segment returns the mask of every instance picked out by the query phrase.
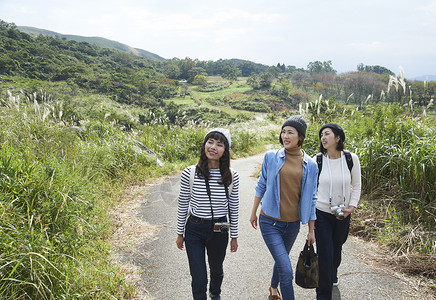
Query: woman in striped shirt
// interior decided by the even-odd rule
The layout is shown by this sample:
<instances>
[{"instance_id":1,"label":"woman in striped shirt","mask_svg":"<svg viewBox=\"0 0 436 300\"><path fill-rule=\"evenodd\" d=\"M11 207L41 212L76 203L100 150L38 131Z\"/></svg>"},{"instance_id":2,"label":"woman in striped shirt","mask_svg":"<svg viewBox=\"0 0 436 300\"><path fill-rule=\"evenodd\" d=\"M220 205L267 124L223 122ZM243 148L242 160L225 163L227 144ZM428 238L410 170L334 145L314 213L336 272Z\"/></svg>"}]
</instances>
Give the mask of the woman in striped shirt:
<instances>
[{"instance_id":1,"label":"woman in striped shirt","mask_svg":"<svg viewBox=\"0 0 436 300\"><path fill-rule=\"evenodd\" d=\"M230 168L230 152L231 140L229 130L218 128L209 131L206 135L202 144L199 162L194 166L188 167L182 172L180 190L178 201L177 239L176 243L178 248L182 250L185 242L190 270L193 299L198 300L207 299L207 270L205 256L207 250L210 275L209 296L216 300L220 299L222 281L224 276L223 265L229 238L229 228L231 240L230 247L231 252L236 252L238 247L239 187L239 174Z\"/></svg>"}]
</instances>

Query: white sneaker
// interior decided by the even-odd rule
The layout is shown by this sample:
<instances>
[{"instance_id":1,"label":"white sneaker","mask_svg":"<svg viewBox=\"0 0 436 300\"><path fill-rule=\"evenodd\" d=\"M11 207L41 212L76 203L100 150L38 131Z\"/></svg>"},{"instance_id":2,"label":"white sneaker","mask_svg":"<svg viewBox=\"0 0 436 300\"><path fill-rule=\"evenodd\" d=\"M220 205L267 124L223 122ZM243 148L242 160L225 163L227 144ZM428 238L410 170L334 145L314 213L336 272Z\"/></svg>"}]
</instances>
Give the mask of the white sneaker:
<instances>
[{"instance_id":1,"label":"white sneaker","mask_svg":"<svg viewBox=\"0 0 436 300\"><path fill-rule=\"evenodd\" d=\"M337 287L339 283L338 280L338 279L334 282L333 283L333 287Z\"/></svg>"}]
</instances>

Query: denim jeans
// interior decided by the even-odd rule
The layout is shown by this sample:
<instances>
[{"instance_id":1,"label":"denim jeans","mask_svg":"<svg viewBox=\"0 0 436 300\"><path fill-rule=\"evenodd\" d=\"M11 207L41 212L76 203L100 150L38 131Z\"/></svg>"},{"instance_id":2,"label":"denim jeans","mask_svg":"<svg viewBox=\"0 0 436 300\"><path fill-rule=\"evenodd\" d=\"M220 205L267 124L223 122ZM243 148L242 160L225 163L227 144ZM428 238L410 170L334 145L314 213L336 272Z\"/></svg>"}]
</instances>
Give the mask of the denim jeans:
<instances>
[{"instance_id":1,"label":"denim jeans","mask_svg":"<svg viewBox=\"0 0 436 300\"><path fill-rule=\"evenodd\" d=\"M300 229L300 221L292 222L286 222L278 221L260 214L259 219L259 224L263 238L275 262L273 269L273 272L270 284L272 288L277 288L280 282L280 289L283 300L294 300L294 291L292 282L293 278L293 272L291 262L289 256L290 251L295 241Z\"/></svg>"},{"instance_id":2,"label":"denim jeans","mask_svg":"<svg viewBox=\"0 0 436 300\"><path fill-rule=\"evenodd\" d=\"M218 299L221 292L221 285L224 277L223 266L223 262L226 254L226 250L228 243L229 236L228 232L213 232L213 224L212 220L201 219L194 216L190 216L185 227L185 243L188 259L191 277L191 283L193 298L195 300L207 300L207 289L208 277L205 256L207 254L210 272L210 282L209 293L213 295L212 299ZM223 217L215 220L217 222L226 222L227 218Z\"/></svg>"},{"instance_id":3,"label":"denim jeans","mask_svg":"<svg viewBox=\"0 0 436 300\"><path fill-rule=\"evenodd\" d=\"M315 222L315 232L317 251L319 262L319 286L316 290L317 294L317 299L332 299L332 286L334 281L337 280L337 270L341 262L341 257L342 247L348 237L351 215L343 220L336 219L335 215L318 210L316 210L317 219Z\"/></svg>"}]
</instances>

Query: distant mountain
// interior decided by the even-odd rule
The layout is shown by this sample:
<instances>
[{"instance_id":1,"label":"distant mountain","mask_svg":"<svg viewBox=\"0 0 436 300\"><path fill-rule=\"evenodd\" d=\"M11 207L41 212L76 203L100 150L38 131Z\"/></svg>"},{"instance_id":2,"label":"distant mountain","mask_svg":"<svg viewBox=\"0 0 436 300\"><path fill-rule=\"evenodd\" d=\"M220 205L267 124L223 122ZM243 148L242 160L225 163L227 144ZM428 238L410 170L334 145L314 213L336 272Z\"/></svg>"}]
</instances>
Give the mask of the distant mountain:
<instances>
[{"instance_id":1,"label":"distant mountain","mask_svg":"<svg viewBox=\"0 0 436 300\"><path fill-rule=\"evenodd\" d=\"M408 80L413 81L424 81L428 80L429 82L432 81L436 81L436 75L424 75L420 76L412 78L408 78Z\"/></svg>"},{"instance_id":2,"label":"distant mountain","mask_svg":"<svg viewBox=\"0 0 436 300\"><path fill-rule=\"evenodd\" d=\"M80 42L87 42L91 44L95 44L101 47L118 50L119 51L125 52L149 59L162 61L166 59L158 55L142 49L134 48L124 44L104 38L98 37L89 37L73 35L67 35L47 30L37 28L33 27L23 26L17 26L18 29L23 32L34 35L38 35L40 34L48 36L58 36L63 39L72 40Z\"/></svg>"}]
</instances>

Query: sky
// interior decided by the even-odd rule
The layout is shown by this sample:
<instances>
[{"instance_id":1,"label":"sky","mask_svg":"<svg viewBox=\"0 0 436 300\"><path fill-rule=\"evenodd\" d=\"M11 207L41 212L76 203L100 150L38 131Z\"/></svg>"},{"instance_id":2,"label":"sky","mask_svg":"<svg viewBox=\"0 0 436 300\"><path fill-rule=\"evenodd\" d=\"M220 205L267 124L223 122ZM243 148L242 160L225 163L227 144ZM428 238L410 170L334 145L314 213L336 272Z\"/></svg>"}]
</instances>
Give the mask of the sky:
<instances>
[{"instance_id":1,"label":"sky","mask_svg":"<svg viewBox=\"0 0 436 300\"><path fill-rule=\"evenodd\" d=\"M356 70L360 63L371 66L377 65L385 67L399 75L402 68L407 79L425 75L436 75L436 0L314 0L310 1L280 0L128 0L117 1L111 0L0 0L0 20L20 26L30 26L66 34L102 37L148 51L168 59L176 57L182 59L187 57L202 60L212 60L238 58L268 65L284 64L306 69L308 64L315 61L331 61L333 67L339 74Z\"/></svg>"}]
</instances>

